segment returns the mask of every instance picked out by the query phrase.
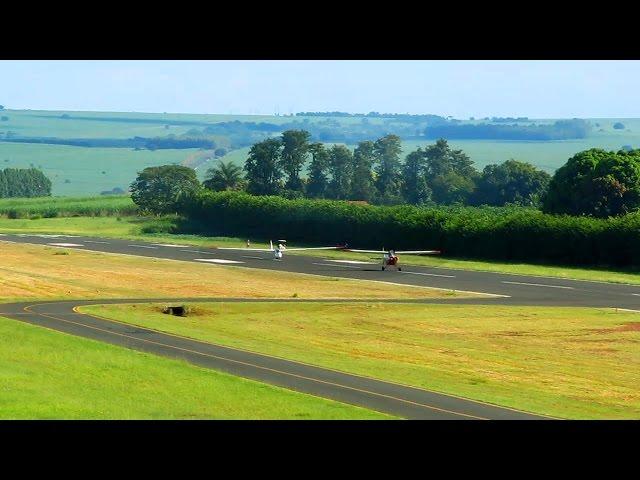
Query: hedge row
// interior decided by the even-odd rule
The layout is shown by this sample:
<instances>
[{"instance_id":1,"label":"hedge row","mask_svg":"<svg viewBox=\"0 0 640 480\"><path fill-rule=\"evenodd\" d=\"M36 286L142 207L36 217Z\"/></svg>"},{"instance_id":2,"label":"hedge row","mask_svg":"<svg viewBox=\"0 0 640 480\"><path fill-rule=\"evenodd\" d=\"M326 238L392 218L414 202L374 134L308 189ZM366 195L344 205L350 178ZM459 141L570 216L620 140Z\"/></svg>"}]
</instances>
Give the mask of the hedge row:
<instances>
[{"instance_id":1,"label":"hedge row","mask_svg":"<svg viewBox=\"0 0 640 480\"><path fill-rule=\"evenodd\" d=\"M544 214L534 209L515 207L453 207L425 208L409 206L386 207L354 204L340 201L308 200L290 200L274 196L255 196L234 192L204 192L184 201L180 208L191 224L211 234L252 236L331 245L345 242L354 248L441 249L446 256L497 260L547 262L568 264L629 266L640 265L640 215L634 214L604 220L587 217L557 216Z\"/></svg>"}]
</instances>

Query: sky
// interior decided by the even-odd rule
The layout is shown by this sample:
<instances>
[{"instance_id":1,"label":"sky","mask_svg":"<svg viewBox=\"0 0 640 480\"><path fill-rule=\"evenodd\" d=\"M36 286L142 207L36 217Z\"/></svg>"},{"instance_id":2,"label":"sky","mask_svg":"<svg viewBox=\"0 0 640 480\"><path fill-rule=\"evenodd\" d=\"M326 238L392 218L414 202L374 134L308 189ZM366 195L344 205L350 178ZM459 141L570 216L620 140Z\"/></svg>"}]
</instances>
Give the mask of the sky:
<instances>
[{"instance_id":1,"label":"sky","mask_svg":"<svg viewBox=\"0 0 640 480\"><path fill-rule=\"evenodd\" d=\"M446 61L438 60L394 61L313 60L259 61L104 61L35 61L0 60L0 103L9 109L74 110L96 111L246 114L286 114L304 111L329 111L434 114L458 118L502 116L526 116L532 118L627 118L640 116L640 61L481 61Z\"/></svg>"}]
</instances>

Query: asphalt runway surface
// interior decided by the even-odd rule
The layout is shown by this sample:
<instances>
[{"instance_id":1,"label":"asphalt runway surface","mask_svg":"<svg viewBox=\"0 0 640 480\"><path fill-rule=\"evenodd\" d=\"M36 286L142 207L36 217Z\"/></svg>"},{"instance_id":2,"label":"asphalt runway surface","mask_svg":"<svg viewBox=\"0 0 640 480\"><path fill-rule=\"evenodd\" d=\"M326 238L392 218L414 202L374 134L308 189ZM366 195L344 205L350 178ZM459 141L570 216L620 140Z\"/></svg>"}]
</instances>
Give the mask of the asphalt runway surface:
<instances>
[{"instance_id":1,"label":"asphalt runway surface","mask_svg":"<svg viewBox=\"0 0 640 480\"><path fill-rule=\"evenodd\" d=\"M280 260L275 260L269 252L227 250L127 240L64 235L54 236L31 234L0 234L0 241L6 241L64 247L83 250L187 261L206 264L245 267L394 283L497 295L497 297L456 300L458 303L552 306L608 307L640 310L640 286L533 276L402 265L402 255L399 262L403 268L401 272L390 269L381 271L381 260L372 259L370 263L333 259L288 253Z\"/></svg>"},{"instance_id":2,"label":"asphalt runway surface","mask_svg":"<svg viewBox=\"0 0 640 480\"><path fill-rule=\"evenodd\" d=\"M151 353L185 360L194 364L302 392L335 400L410 419L540 419L545 417L453 396L332 370L302 363L189 339L76 312L73 307L90 304L205 301L262 301L266 300L183 298L179 299L109 299L45 302L31 302L0 305L0 315L72 334ZM391 270L381 271L381 262L374 260L369 263L345 261L285 253L283 260L276 260L267 252L223 250L189 246L81 236L22 234L0 234L0 241L45 245L56 247L186 261L217 265L256 268L429 287L489 294L494 296L462 299L435 299L407 301L426 303L609 307L640 311L640 286L594 282L404 265L402 272Z\"/></svg>"}]
</instances>

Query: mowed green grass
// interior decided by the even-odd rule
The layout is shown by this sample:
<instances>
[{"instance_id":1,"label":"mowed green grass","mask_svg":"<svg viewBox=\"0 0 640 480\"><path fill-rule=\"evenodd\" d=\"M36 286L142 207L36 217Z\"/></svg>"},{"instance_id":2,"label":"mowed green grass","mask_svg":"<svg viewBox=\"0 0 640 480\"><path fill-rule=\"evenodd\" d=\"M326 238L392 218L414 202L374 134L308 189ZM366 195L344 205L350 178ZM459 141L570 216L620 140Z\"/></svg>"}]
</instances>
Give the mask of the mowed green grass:
<instances>
[{"instance_id":1,"label":"mowed green grass","mask_svg":"<svg viewBox=\"0 0 640 480\"><path fill-rule=\"evenodd\" d=\"M349 304L297 302L293 304L259 303L198 303L190 305L195 311L185 318L161 314L161 305L115 305L82 307L81 311L175 334L376 378L410 385L555 417L582 419L640 419L640 314L609 309L513 307L499 306L407 305L389 303Z\"/></svg>"},{"instance_id":2,"label":"mowed green grass","mask_svg":"<svg viewBox=\"0 0 640 480\"><path fill-rule=\"evenodd\" d=\"M149 233L144 233L143 228L155 225L164 225L173 221L171 217L158 219L146 217L97 217L88 217L17 219L0 218L0 233L60 234L128 239L154 242L175 243L189 245L210 247L223 246L235 246L242 247L246 246L246 239L230 237L210 237L187 234Z\"/></svg>"},{"instance_id":3,"label":"mowed green grass","mask_svg":"<svg viewBox=\"0 0 640 480\"><path fill-rule=\"evenodd\" d=\"M382 419L390 417L364 409L291 391L190 365L185 362L169 359L72 336L0 317L0 419Z\"/></svg>"},{"instance_id":4,"label":"mowed green grass","mask_svg":"<svg viewBox=\"0 0 640 480\"><path fill-rule=\"evenodd\" d=\"M63 196L93 195L118 187L126 191L136 177L137 173L147 167L169 164L179 164L188 158L196 149L137 150L125 148L91 148L61 145L31 144L0 142L0 168L28 168L32 166L40 168L52 182L52 196Z\"/></svg>"}]
</instances>

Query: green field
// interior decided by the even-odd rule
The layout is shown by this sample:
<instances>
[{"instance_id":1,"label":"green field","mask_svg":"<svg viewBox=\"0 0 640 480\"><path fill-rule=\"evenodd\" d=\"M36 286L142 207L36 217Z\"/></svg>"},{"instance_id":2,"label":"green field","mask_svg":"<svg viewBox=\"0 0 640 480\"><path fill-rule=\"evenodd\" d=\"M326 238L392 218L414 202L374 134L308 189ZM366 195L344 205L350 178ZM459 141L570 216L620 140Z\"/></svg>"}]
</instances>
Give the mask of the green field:
<instances>
[{"instance_id":1,"label":"green field","mask_svg":"<svg viewBox=\"0 0 640 480\"><path fill-rule=\"evenodd\" d=\"M91 148L61 145L31 144L0 142L0 168L28 168L32 166L39 168L52 180L52 195L57 196L92 195L118 187L126 191L138 172L147 167L168 164L178 164L184 161L197 150L193 149L173 150L136 150L125 148Z\"/></svg>"},{"instance_id":2,"label":"green field","mask_svg":"<svg viewBox=\"0 0 640 480\"><path fill-rule=\"evenodd\" d=\"M610 309L479 306L407 305L389 303L347 304L298 302L294 304L254 303L191 303L194 312L182 318L161 314L162 305L115 305L82 307L81 311L175 334L400 383L407 384L514 408L564 418L589 419L640 419L640 316L636 313L620 312Z\"/></svg>"},{"instance_id":3,"label":"green field","mask_svg":"<svg viewBox=\"0 0 640 480\"><path fill-rule=\"evenodd\" d=\"M593 124L599 123L601 127L594 127L594 131L590 137L583 139L555 141L509 141L487 140L450 140L449 144L454 148L463 150L476 164L476 168L480 170L489 164L501 163L512 158L521 161L528 162L552 174L576 153L592 148L599 148L616 151L627 145L636 148L640 148L640 119L589 119ZM435 142L429 140L421 141L412 140L403 142L403 153L405 154ZM621 122L628 128L624 130L616 130L611 127L617 121ZM606 131L598 132L599 128Z\"/></svg>"},{"instance_id":4,"label":"green field","mask_svg":"<svg viewBox=\"0 0 640 480\"><path fill-rule=\"evenodd\" d=\"M208 124L233 121L283 123L290 121L291 117L282 117L253 115L195 114L174 114L126 112L51 111L23 110L4 110L1 115L9 117L8 121L0 123L0 132L12 131L21 136L33 136L71 138L128 138L136 136L147 137L164 136L170 134L180 135L193 128L200 128ZM193 122L186 125L171 125L171 122ZM65 113L72 118L64 119L60 117ZM168 123L170 128L164 128Z\"/></svg>"},{"instance_id":5,"label":"green field","mask_svg":"<svg viewBox=\"0 0 640 480\"><path fill-rule=\"evenodd\" d=\"M64 334L0 317L0 419L299 419L382 419L390 417L360 408L291 391L190 365L185 362L155 356Z\"/></svg>"}]
</instances>

